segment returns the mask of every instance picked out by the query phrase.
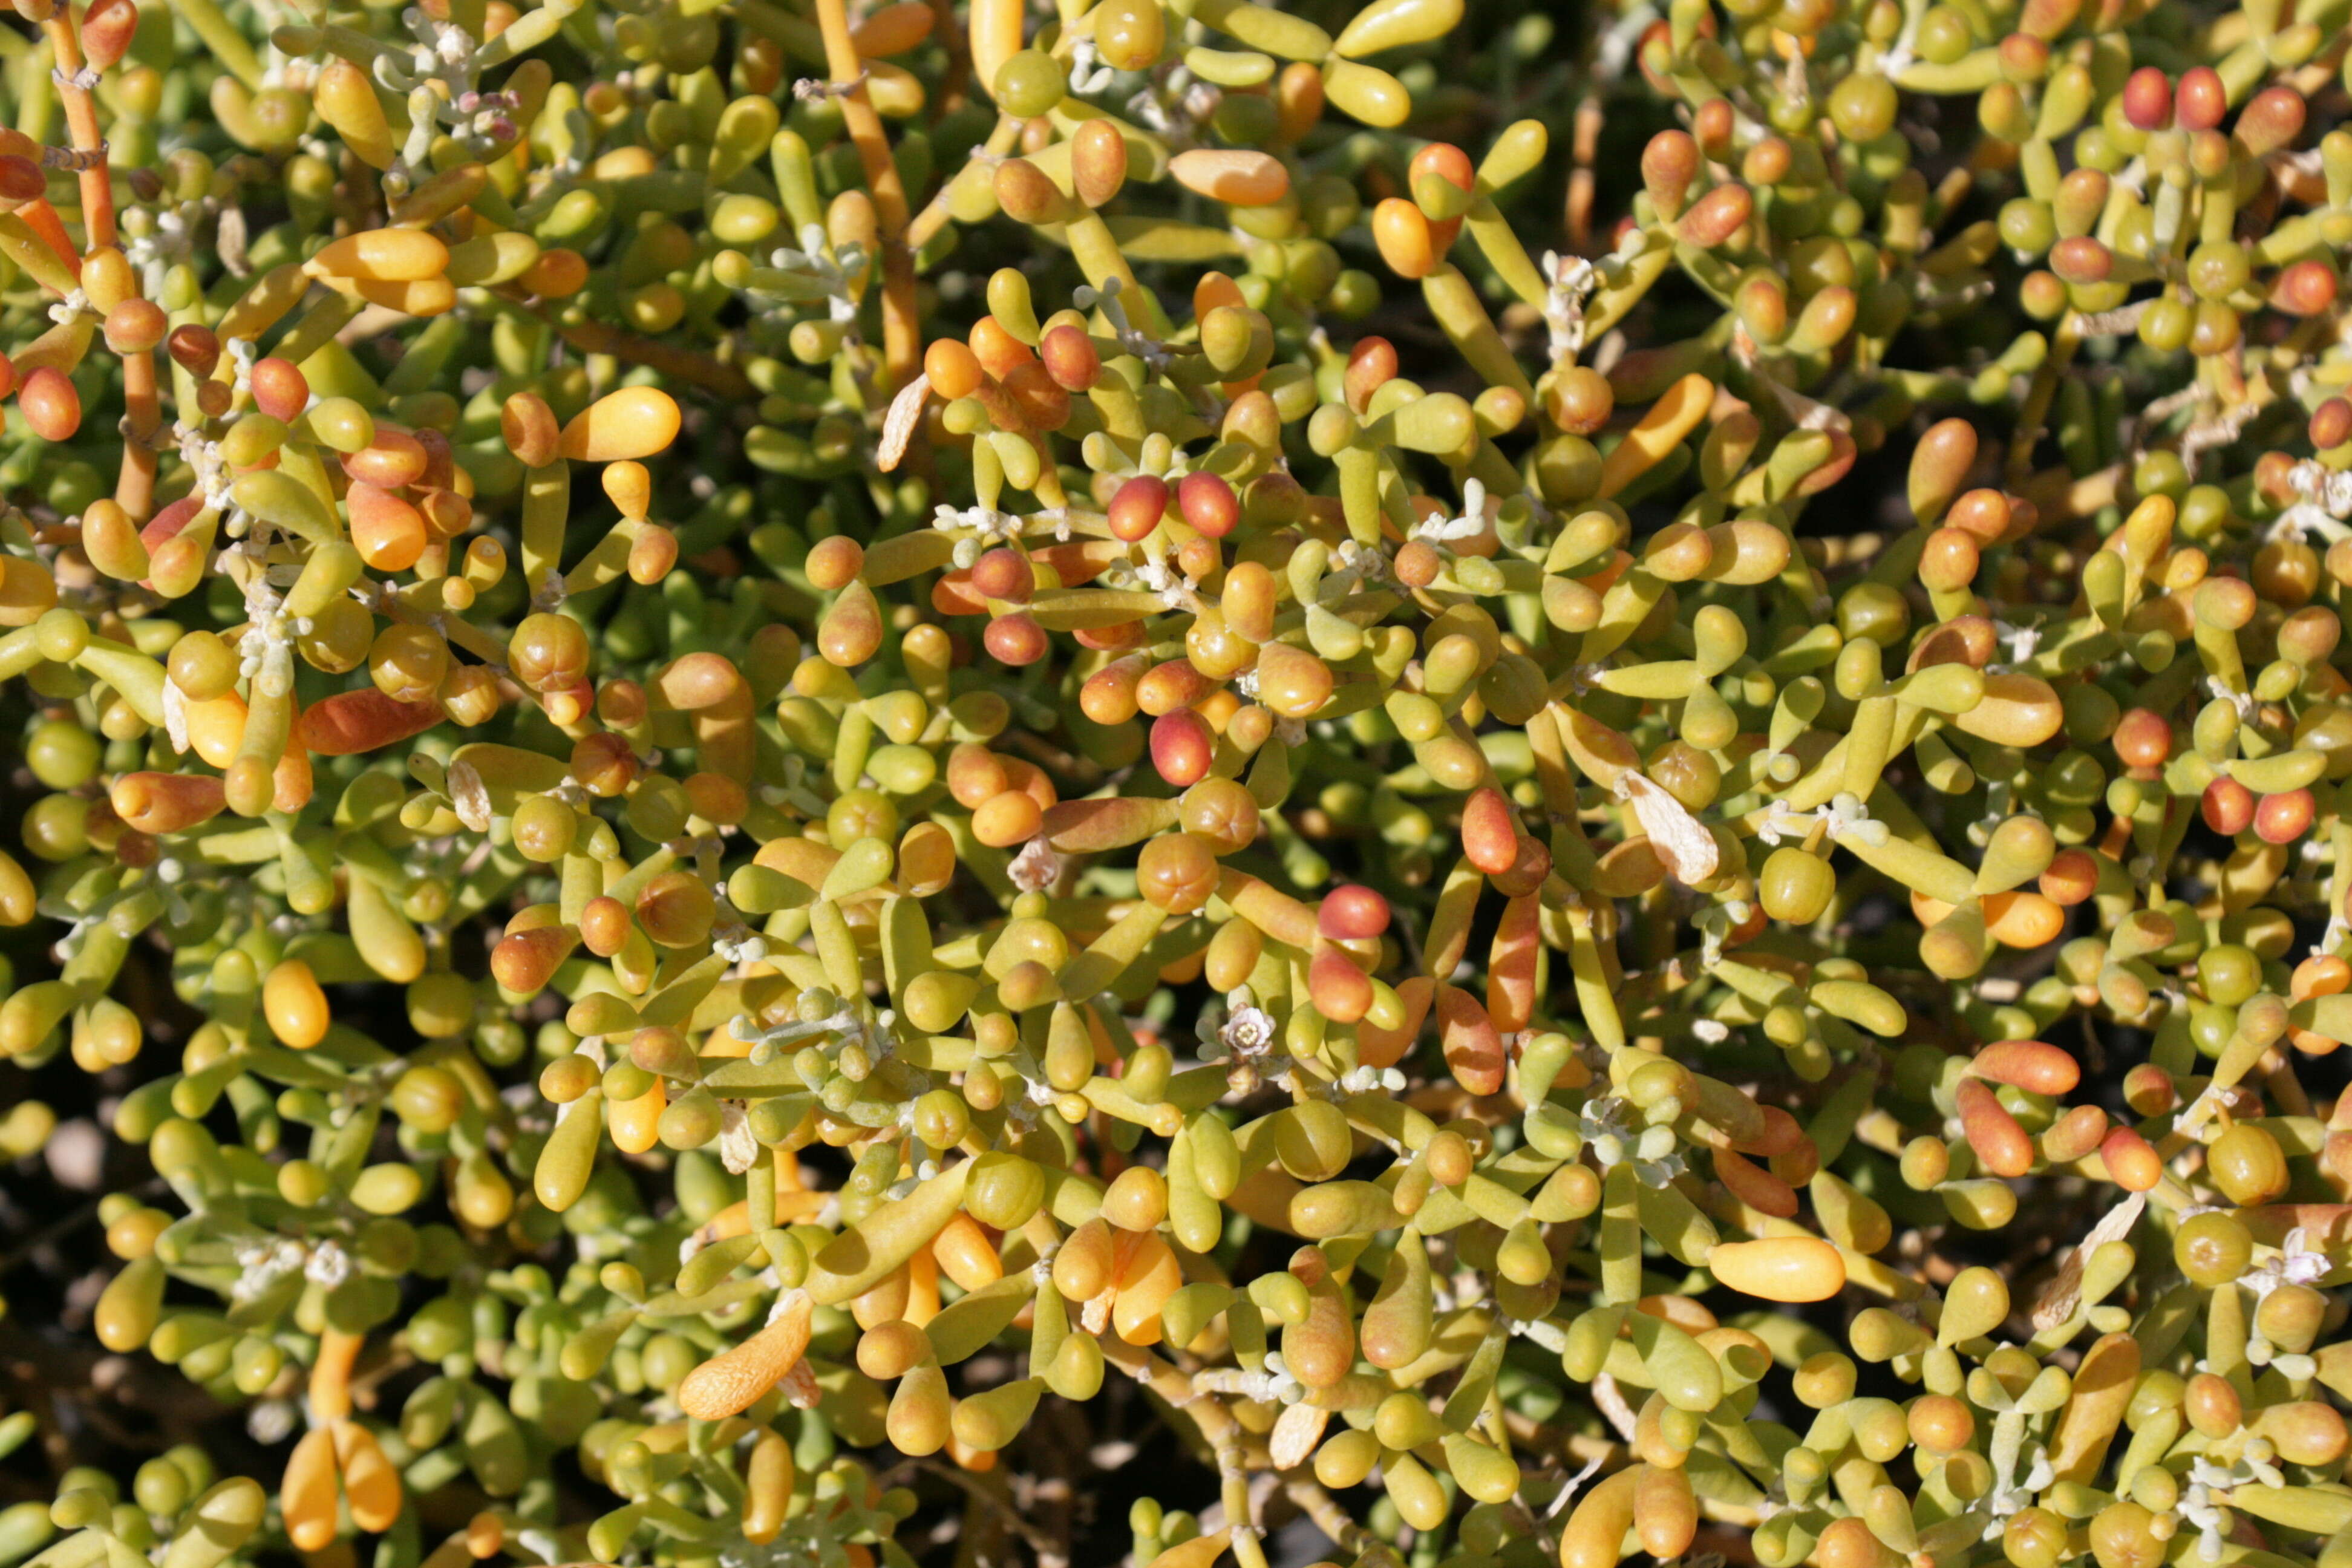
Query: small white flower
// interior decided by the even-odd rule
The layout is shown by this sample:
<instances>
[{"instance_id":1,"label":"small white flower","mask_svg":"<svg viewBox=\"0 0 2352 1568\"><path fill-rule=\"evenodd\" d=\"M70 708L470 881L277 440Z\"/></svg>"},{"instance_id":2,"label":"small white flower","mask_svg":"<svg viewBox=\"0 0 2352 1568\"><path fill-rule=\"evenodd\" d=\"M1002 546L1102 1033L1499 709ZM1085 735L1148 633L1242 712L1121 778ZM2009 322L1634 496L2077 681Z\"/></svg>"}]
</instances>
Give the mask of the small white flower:
<instances>
[{"instance_id":1,"label":"small white flower","mask_svg":"<svg viewBox=\"0 0 2352 1568\"><path fill-rule=\"evenodd\" d=\"M1129 98L1126 106L1130 115L1148 129L1163 135L1171 134L1176 129L1173 119L1160 100L1159 92L1150 86Z\"/></svg>"},{"instance_id":2,"label":"small white flower","mask_svg":"<svg viewBox=\"0 0 2352 1568\"><path fill-rule=\"evenodd\" d=\"M771 267L789 276L790 282L775 290L785 300L824 300L830 321L853 328L858 312L859 291L870 268L870 259L861 247L852 244L833 247L821 226L809 225L799 232L800 248L781 247L771 254ZM832 89L830 83L818 83L815 96L824 97Z\"/></svg>"},{"instance_id":3,"label":"small white flower","mask_svg":"<svg viewBox=\"0 0 2352 1568\"><path fill-rule=\"evenodd\" d=\"M1194 1373L1193 1384L1203 1392L1225 1394L1256 1402L1293 1405L1305 1397L1305 1385L1289 1373L1278 1351L1268 1351L1264 1354L1262 1369L1214 1368Z\"/></svg>"},{"instance_id":4,"label":"small white flower","mask_svg":"<svg viewBox=\"0 0 2352 1568\"><path fill-rule=\"evenodd\" d=\"M1465 480L1463 487L1463 510L1459 516L1433 518L1415 524L1408 537L1439 545L1474 538L1492 527L1499 515L1500 499L1489 495L1482 481L1474 477Z\"/></svg>"},{"instance_id":5,"label":"small white flower","mask_svg":"<svg viewBox=\"0 0 2352 1568\"><path fill-rule=\"evenodd\" d=\"M2011 626L2004 622L1995 621L1994 628L1997 640L2008 652L2008 662L2000 668L2012 669L2031 660L2038 649L2042 628L2034 625Z\"/></svg>"},{"instance_id":6,"label":"small white flower","mask_svg":"<svg viewBox=\"0 0 2352 1568\"><path fill-rule=\"evenodd\" d=\"M845 1007L835 1014L814 1021L791 1017L773 1025L760 1025L751 1015L738 1015L729 1025L729 1033L736 1039L765 1049L766 1055L755 1049L754 1059L773 1060L773 1053L783 1046L830 1033L841 1035L841 1044L858 1043L879 1055L887 1050L887 1033L877 1043L873 1037L880 1031L869 1031L855 1007Z\"/></svg>"},{"instance_id":7,"label":"small white flower","mask_svg":"<svg viewBox=\"0 0 2352 1568\"><path fill-rule=\"evenodd\" d=\"M1015 887L1025 892L1041 891L1050 888L1058 880L1062 873L1064 859L1052 847L1043 833L1030 840L1007 866L1007 876Z\"/></svg>"},{"instance_id":8,"label":"small white flower","mask_svg":"<svg viewBox=\"0 0 2352 1568\"><path fill-rule=\"evenodd\" d=\"M1074 45L1071 52L1069 90L1072 94L1082 96L1103 90L1111 85L1118 73L1114 68L1100 64L1098 53L1092 37L1081 37Z\"/></svg>"},{"instance_id":9,"label":"small white flower","mask_svg":"<svg viewBox=\"0 0 2352 1568\"><path fill-rule=\"evenodd\" d=\"M1583 305L1601 284L1599 269L1583 258L1547 250L1542 262L1548 285L1543 312L1549 332L1551 353L1555 362L1581 351L1587 331Z\"/></svg>"},{"instance_id":10,"label":"small white flower","mask_svg":"<svg viewBox=\"0 0 2352 1568\"><path fill-rule=\"evenodd\" d=\"M309 1258L309 1250L299 1242L287 1237L265 1237L236 1249L234 1255L243 1273L230 1293L233 1301L247 1301L257 1298L289 1273L303 1268Z\"/></svg>"},{"instance_id":11,"label":"small white flower","mask_svg":"<svg viewBox=\"0 0 2352 1568\"><path fill-rule=\"evenodd\" d=\"M1244 1058L1264 1054L1271 1047L1276 1036L1276 1025L1270 1014L1245 1001L1237 1006L1218 1031L1217 1039L1228 1051Z\"/></svg>"},{"instance_id":12,"label":"small white flower","mask_svg":"<svg viewBox=\"0 0 2352 1568\"><path fill-rule=\"evenodd\" d=\"M2330 469L2314 458L2304 458L2292 465L2285 477L2288 488L2294 493L2320 505L2329 515L2340 518L2352 517L2352 471Z\"/></svg>"},{"instance_id":13,"label":"small white flower","mask_svg":"<svg viewBox=\"0 0 2352 1568\"><path fill-rule=\"evenodd\" d=\"M306 1279L326 1289L333 1289L349 1277L353 1267L352 1259L340 1245L331 1239L317 1244L302 1268Z\"/></svg>"},{"instance_id":14,"label":"small white flower","mask_svg":"<svg viewBox=\"0 0 2352 1568\"><path fill-rule=\"evenodd\" d=\"M1114 276L1106 278L1099 288L1083 286L1073 291L1073 302L1081 311L1099 308L1110 324L1122 351L1142 360L1154 373L1165 370L1173 357L1164 346L1133 325L1120 298L1125 280Z\"/></svg>"},{"instance_id":15,"label":"small white flower","mask_svg":"<svg viewBox=\"0 0 2352 1568\"><path fill-rule=\"evenodd\" d=\"M61 962L68 962L76 956L86 943L88 932L106 921L107 916L103 911L82 915L73 919L67 931L53 946L53 953Z\"/></svg>"},{"instance_id":16,"label":"small white flower","mask_svg":"<svg viewBox=\"0 0 2352 1568\"><path fill-rule=\"evenodd\" d=\"M1020 520L1017 516L978 506L961 510L945 502L935 507L932 527L942 531L972 531L983 546L989 542L1014 537L1019 532Z\"/></svg>"},{"instance_id":17,"label":"small white flower","mask_svg":"<svg viewBox=\"0 0 2352 1568\"><path fill-rule=\"evenodd\" d=\"M721 1103L722 1122L718 1146L723 1165L730 1174L742 1175L751 1170L761 1156L761 1148L749 1126L746 1110L741 1101L728 1100Z\"/></svg>"},{"instance_id":18,"label":"small white flower","mask_svg":"<svg viewBox=\"0 0 2352 1568\"><path fill-rule=\"evenodd\" d=\"M1391 561L1379 547L1367 547L1351 539L1340 542L1331 552L1329 569L1316 585L1316 601L1327 606L1334 605L1365 584L1385 581L1391 575Z\"/></svg>"},{"instance_id":19,"label":"small white flower","mask_svg":"<svg viewBox=\"0 0 2352 1568\"><path fill-rule=\"evenodd\" d=\"M1198 581L1172 569L1164 557L1147 555L1145 559L1129 569L1131 578L1147 590L1157 594L1170 609L1182 611L1195 608Z\"/></svg>"},{"instance_id":20,"label":"small white flower","mask_svg":"<svg viewBox=\"0 0 2352 1568\"><path fill-rule=\"evenodd\" d=\"M292 1401L284 1399L264 1399L256 1403L247 1413L247 1425L248 1435L264 1445L273 1445L282 1441L292 1434L299 1414Z\"/></svg>"},{"instance_id":21,"label":"small white flower","mask_svg":"<svg viewBox=\"0 0 2352 1568\"><path fill-rule=\"evenodd\" d=\"M1757 837L1769 846L1777 846L1785 838L1803 838L1817 823L1827 824L1827 837L1834 843L1850 835L1864 843L1875 846L1885 842L1889 832L1885 825L1871 818L1864 803L1850 792L1842 792L1826 805L1809 812L1791 811L1784 802L1775 802L1755 829Z\"/></svg>"},{"instance_id":22,"label":"small white flower","mask_svg":"<svg viewBox=\"0 0 2352 1568\"><path fill-rule=\"evenodd\" d=\"M1997 1540L2005 1531L2006 1520L2032 1504L2042 1490L2053 1484L2056 1476L2043 1446L2036 1443L2010 1447L1996 1441L1994 1457L1996 1470L1994 1485L1985 1502L1990 1520L1981 1540ZM2021 1481L2014 1479L2016 1463L2030 1455L2026 1474ZM2014 1421L2019 1418L2005 1412L2000 1420Z\"/></svg>"},{"instance_id":23,"label":"small white flower","mask_svg":"<svg viewBox=\"0 0 2352 1568\"><path fill-rule=\"evenodd\" d=\"M1603 1171L1629 1163L1639 1180L1654 1188L1663 1188L1686 1169L1677 1136L1670 1124L1647 1125L1636 1132L1632 1128L1633 1107L1618 1096L1605 1093L1588 1100L1580 1113L1579 1129Z\"/></svg>"},{"instance_id":24,"label":"small white flower","mask_svg":"<svg viewBox=\"0 0 2352 1568\"><path fill-rule=\"evenodd\" d=\"M2233 690L2218 676L2210 676L2206 683L2208 690L2214 698L2230 702L2237 710L2241 721L2251 721L2257 707L2255 700L2251 693Z\"/></svg>"},{"instance_id":25,"label":"small white flower","mask_svg":"<svg viewBox=\"0 0 2352 1568\"><path fill-rule=\"evenodd\" d=\"M2325 1254L2309 1247L2307 1230L2299 1226L2289 1231L2277 1251L2240 1278L2239 1283L2252 1291L2257 1304L2282 1286L2314 1287L2327 1275L2332 1266ZM2248 1360L2257 1366L2273 1366L2291 1378L2308 1378L2315 1370L2315 1362L2306 1354L2281 1354L2256 1326L2251 1330L2247 1348Z\"/></svg>"},{"instance_id":26,"label":"small white flower","mask_svg":"<svg viewBox=\"0 0 2352 1568\"><path fill-rule=\"evenodd\" d=\"M2221 1493L2241 1485L2260 1483L2267 1487L2283 1487L2285 1478L2263 1458L2256 1458L2242 1456L2229 1466L2220 1466L2202 1455L2193 1461L2175 1510L2178 1514L2199 1530L2199 1559L2209 1563L2220 1560L2224 1544Z\"/></svg>"},{"instance_id":27,"label":"small white flower","mask_svg":"<svg viewBox=\"0 0 2352 1568\"><path fill-rule=\"evenodd\" d=\"M2288 1231L2275 1255L2241 1278L2239 1283L2252 1290L2258 1301L2283 1285L2315 1286L2333 1267L2325 1254L2310 1247L2307 1229L2299 1226Z\"/></svg>"},{"instance_id":28,"label":"small white flower","mask_svg":"<svg viewBox=\"0 0 2352 1568\"><path fill-rule=\"evenodd\" d=\"M712 949L727 959L730 964L760 962L767 956L768 950L764 936L740 924L713 935Z\"/></svg>"}]
</instances>

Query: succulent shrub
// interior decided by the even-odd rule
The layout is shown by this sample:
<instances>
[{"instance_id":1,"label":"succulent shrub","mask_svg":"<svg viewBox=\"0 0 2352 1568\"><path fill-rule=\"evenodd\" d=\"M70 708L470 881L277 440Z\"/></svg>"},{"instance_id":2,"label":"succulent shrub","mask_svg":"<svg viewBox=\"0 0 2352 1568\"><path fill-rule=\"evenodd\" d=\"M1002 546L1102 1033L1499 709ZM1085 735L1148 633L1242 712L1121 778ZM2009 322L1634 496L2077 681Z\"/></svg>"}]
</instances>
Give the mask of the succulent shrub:
<instances>
[{"instance_id":1,"label":"succulent shrub","mask_svg":"<svg viewBox=\"0 0 2352 1568\"><path fill-rule=\"evenodd\" d=\"M2339 295L2352 194L2352 13L2332 0L1676 0L1635 5L1340 0L12 0L0 48L0 643L16 833L0 863L0 1153L33 1207L59 1126L102 1122L120 1185L4 1254L16 1338L104 1372L0 1413L0 1568L1089 1563L1601 1568L1711 1552L1770 1568L2347 1568L2352 1103L2333 1053L2352 1038L2352 339ZM92 1418L148 1367L171 1367L201 1414L172 1428Z\"/></svg>"}]
</instances>

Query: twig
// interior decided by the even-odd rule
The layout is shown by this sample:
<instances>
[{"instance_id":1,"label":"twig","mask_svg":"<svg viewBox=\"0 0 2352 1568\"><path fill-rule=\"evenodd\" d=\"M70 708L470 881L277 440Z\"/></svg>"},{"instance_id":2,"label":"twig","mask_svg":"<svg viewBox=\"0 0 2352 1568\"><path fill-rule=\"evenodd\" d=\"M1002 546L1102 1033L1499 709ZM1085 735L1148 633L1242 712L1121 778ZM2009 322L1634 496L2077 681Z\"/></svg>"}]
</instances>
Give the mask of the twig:
<instances>
[{"instance_id":1,"label":"twig","mask_svg":"<svg viewBox=\"0 0 2352 1568\"><path fill-rule=\"evenodd\" d=\"M907 230L907 243L910 253L920 251L949 220L948 195L956 176L950 175L939 188L922 212L914 218ZM1023 122L1010 115L1001 115L983 149L976 149L970 157L999 158L1008 155L1018 141Z\"/></svg>"},{"instance_id":2,"label":"twig","mask_svg":"<svg viewBox=\"0 0 2352 1568\"><path fill-rule=\"evenodd\" d=\"M2083 338L2082 315L2070 309L2054 331L2048 355L2035 374L2020 415L2018 428L2007 453L2005 480L2013 490L2021 488L2032 475L2032 461L2060 382L2077 352Z\"/></svg>"},{"instance_id":3,"label":"twig","mask_svg":"<svg viewBox=\"0 0 2352 1568\"><path fill-rule=\"evenodd\" d=\"M846 131L859 153L866 182L876 205L882 255L885 383L881 390L885 402L913 377L922 350L912 256L908 245L909 215L907 197L886 133L863 79L863 67L851 37L844 0L817 0L816 13Z\"/></svg>"},{"instance_id":4,"label":"twig","mask_svg":"<svg viewBox=\"0 0 2352 1568\"><path fill-rule=\"evenodd\" d=\"M1596 185L1595 165L1599 138L1603 126L1605 110L1599 92L1591 92L1580 101L1573 115L1572 155L1573 163L1567 191L1565 222L1570 248L1580 255L1589 251L1592 238L1591 215Z\"/></svg>"},{"instance_id":5,"label":"twig","mask_svg":"<svg viewBox=\"0 0 2352 1568\"><path fill-rule=\"evenodd\" d=\"M2087 516L2114 501L2126 469L2119 463L2078 478L2063 467L2053 468L2034 476L2020 492L2037 505L2044 525Z\"/></svg>"},{"instance_id":6,"label":"twig","mask_svg":"<svg viewBox=\"0 0 2352 1568\"><path fill-rule=\"evenodd\" d=\"M969 37L957 24L952 0L931 0L935 18L934 36L941 39L948 53L948 66L932 101L931 121L935 125L941 117L960 107L970 75Z\"/></svg>"},{"instance_id":7,"label":"twig","mask_svg":"<svg viewBox=\"0 0 2352 1568\"><path fill-rule=\"evenodd\" d=\"M44 25L55 58L57 88L76 153L82 155L78 175L85 249L114 246L117 229L107 143L102 136L70 4L60 4ZM159 456L148 439L162 424L161 404L152 351L122 353L126 427L115 500L133 520L145 520L152 507Z\"/></svg>"},{"instance_id":8,"label":"twig","mask_svg":"<svg viewBox=\"0 0 2352 1568\"><path fill-rule=\"evenodd\" d=\"M1024 1505L1032 1508L1052 1546L1039 1554L1039 1568L1070 1568L1074 1508L1078 1482L1073 1455L1085 1451L1084 1408L1055 1399L1042 1408L1027 1451L1036 1455L1038 1475L1028 1484Z\"/></svg>"},{"instance_id":9,"label":"twig","mask_svg":"<svg viewBox=\"0 0 2352 1568\"><path fill-rule=\"evenodd\" d=\"M1619 1389L1613 1377L1604 1373L1595 1377L1590 1386L1594 1405L1628 1445L1636 1440L1636 1415Z\"/></svg>"},{"instance_id":10,"label":"twig","mask_svg":"<svg viewBox=\"0 0 2352 1568\"><path fill-rule=\"evenodd\" d=\"M973 1498L987 1504L1009 1523L1043 1563L1055 1552L1053 1543L1007 1499L960 1469L929 1458L920 1458L909 1461L913 1468L926 1474L952 1482Z\"/></svg>"},{"instance_id":11,"label":"twig","mask_svg":"<svg viewBox=\"0 0 2352 1568\"><path fill-rule=\"evenodd\" d=\"M25 1262L33 1252L86 1225L98 1215L99 1204L94 1201L76 1209L68 1215L36 1232L5 1256L0 1256L0 1276L11 1272Z\"/></svg>"},{"instance_id":12,"label":"twig","mask_svg":"<svg viewBox=\"0 0 2352 1568\"><path fill-rule=\"evenodd\" d=\"M93 1201L79 1207L32 1235L13 1250L0 1258L0 1276L12 1271L25 1261L32 1252L88 1223L98 1215L100 1202ZM145 1181L124 1190L128 1194L145 1199L156 1198L168 1191L168 1184L160 1177L150 1177Z\"/></svg>"},{"instance_id":13,"label":"twig","mask_svg":"<svg viewBox=\"0 0 2352 1568\"><path fill-rule=\"evenodd\" d=\"M1238 1527L1256 1525L1248 1499L1248 1468L1242 1452L1244 1428L1219 1397L1195 1390L1192 1379L1176 1367L1137 1346L1114 1339L1104 1346L1106 1358L1157 1395L1190 1416L1215 1457L1221 1479L1221 1499L1229 1520Z\"/></svg>"},{"instance_id":14,"label":"twig","mask_svg":"<svg viewBox=\"0 0 2352 1568\"><path fill-rule=\"evenodd\" d=\"M757 389L741 371L711 356L646 338L596 321L562 322L545 306L521 306L549 324L571 345L583 353L608 354L633 363L646 365L729 399L749 399L757 396Z\"/></svg>"},{"instance_id":15,"label":"twig","mask_svg":"<svg viewBox=\"0 0 2352 1568\"><path fill-rule=\"evenodd\" d=\"M1389 1544L1364 1528L1316 1481L1303 1472L1294 1472L1282 1477L1285 1494L1336 1545L1371 1564L1396 1563L1397 1558Z\"/></svg>"}]
</instances>

